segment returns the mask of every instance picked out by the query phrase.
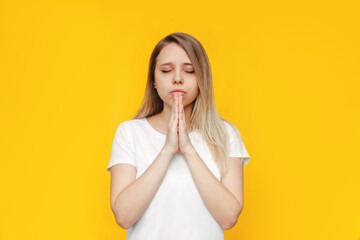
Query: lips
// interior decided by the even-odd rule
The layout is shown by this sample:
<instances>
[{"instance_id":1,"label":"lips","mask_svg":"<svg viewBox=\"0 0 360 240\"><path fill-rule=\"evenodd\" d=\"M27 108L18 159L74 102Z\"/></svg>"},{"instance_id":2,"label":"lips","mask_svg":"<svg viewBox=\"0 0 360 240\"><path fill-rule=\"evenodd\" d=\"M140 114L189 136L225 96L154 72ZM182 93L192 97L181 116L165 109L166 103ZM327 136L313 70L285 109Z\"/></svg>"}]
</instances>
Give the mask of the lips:
<instances>
[{"instance_id":1,"label":"lips","mask_svg":"<svg viewBox=\"0 0 360 240\"><path fill-rule=\"evenodd\" d=\"M177 89L172 91L171 92L171 93L178 92L185 93L183 90Z\"/></svg>"}]
</instances>

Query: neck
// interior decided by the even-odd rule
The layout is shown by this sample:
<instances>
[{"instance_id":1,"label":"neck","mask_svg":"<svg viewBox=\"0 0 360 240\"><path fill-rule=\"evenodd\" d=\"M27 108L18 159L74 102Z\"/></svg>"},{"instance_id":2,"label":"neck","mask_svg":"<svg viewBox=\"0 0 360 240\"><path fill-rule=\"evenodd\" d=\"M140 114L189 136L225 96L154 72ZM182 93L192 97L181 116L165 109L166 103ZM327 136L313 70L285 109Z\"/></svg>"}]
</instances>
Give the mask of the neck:
<instances>
[{"instance_id":1,"label":"neck","mask_svg":"<svg viewBox=\"0 0 360 240\"><path fill-rule=\"evenodd\" d=\"M167 126L169 125L171 117L171 113L172 109L171 106L164 104L163 110L160 114L159 112L159 116L163 123ZM186 125L188 128L190 132L190 118L193 107L193 104L188 104L190 105L184 106L184 110L185 116Z\"/></svg>"}]
</instances>

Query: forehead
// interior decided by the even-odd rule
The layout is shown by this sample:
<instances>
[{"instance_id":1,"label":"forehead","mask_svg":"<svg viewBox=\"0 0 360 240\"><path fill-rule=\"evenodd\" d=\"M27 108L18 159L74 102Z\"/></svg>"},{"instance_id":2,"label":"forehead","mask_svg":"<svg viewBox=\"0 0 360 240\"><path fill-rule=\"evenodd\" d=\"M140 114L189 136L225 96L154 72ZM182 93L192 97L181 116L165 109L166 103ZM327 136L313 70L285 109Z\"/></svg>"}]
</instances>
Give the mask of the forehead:
<instances>
[{"instance_id":1,"label":"forehead","mask_svg":"<svg viewBox=\"0 0 360 240\"><path fill-rule=\"evenodd\" d=\"M168 64L180 64L191 65L191 63L190 59L184 49L175 43L170 43L161 50L157 58L157 65Z\"/></svg>"}]
</instances>

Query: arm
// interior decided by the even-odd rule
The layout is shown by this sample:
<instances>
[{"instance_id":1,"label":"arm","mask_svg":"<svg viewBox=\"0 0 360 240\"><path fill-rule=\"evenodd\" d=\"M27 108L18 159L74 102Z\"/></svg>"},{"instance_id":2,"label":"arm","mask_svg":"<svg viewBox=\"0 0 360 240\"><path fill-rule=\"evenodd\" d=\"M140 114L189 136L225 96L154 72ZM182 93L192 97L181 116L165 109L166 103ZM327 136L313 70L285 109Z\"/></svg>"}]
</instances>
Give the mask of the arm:
<instances>
[{"instance_id":1,"label":"arm","mask_svg":"<svg viewBox=\"0 0 360 240\"><path fill-rule=\"evenodd\" d=\"M229 172L223 177L224 185L214 176L193 147L192 147L190 151L185 152L185 157L189 166L193 179L205 205L215 219L224 230L230 229L235 225L243 207L242 178L242 162L235 158L229 158ZM241 179L241 182L237 181Z\"/></svg>"},{"instance_id":2,"label":"arm","mask_svg":"<svg viewBox=\"0 0 360 240\"><path fill-rule=\"evenodd\" d=\"M114 165L111 169L112 176L111 185L111 207L116 219L117 224L125 229L127 229L138 221L148 207L159 188L165 176L167 169L172 158L173 154L163 149L152 163L145 171L142 175L135 179L135 174L136 172L134 167L127 164L120 164ZM129 167L133 168L133 171L126 173ZM128 165L126 166L118 166L120 165Z\"/></svg>"}]
</instances>

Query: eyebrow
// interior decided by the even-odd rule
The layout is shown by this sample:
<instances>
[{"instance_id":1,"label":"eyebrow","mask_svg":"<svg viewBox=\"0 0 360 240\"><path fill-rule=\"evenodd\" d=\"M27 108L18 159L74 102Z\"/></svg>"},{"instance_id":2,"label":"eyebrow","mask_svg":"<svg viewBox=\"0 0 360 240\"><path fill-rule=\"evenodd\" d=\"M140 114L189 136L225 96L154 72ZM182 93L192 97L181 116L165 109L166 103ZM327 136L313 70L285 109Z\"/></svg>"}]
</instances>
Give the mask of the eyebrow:
<instances>
[{"instance_id":1,"label":"eyebrow","mask_svg":"<svg viewBox=\"0 0 360 240\"><path fill-rule=\"evenodd\" d=\"M166 62L161 64L160 65L160 66L167 65L171 65L174 63L170 62ZM187 62L186 62L182 64L185 65L191 65L192 67L192 64Z\"/></svg>"}]
</instances>

